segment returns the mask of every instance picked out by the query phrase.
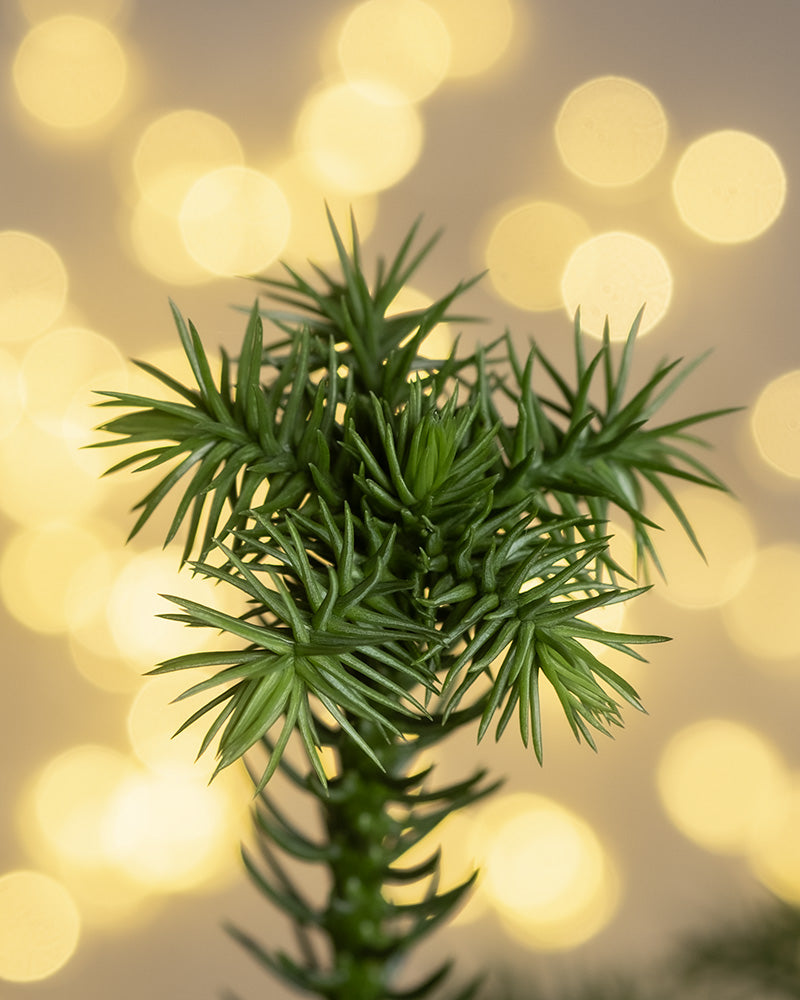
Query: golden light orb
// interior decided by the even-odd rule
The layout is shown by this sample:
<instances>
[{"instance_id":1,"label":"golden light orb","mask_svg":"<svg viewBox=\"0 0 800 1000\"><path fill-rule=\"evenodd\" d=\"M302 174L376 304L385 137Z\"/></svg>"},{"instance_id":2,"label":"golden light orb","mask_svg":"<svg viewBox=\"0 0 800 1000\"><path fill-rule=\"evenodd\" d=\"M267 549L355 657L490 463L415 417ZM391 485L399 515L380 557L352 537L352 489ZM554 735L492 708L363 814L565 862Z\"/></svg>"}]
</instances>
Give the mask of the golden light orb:
<instances>
[{"instance_id":1,"label":"golden light orb","mask_svg":"<svg viewBox=\"0 0 800 1000\"><path fill-rule=\"evenodd\" d=\"M702 237L716 243L738 243L752 240L769 228L781 213L786 198L786 176L781 162L773 148L767 143L751 134L735 130L722 130L705 135L691 144L680 159L673 178L673 195L681 218L687 226Z\"/></svg>"},{"instance_id":2,"label":"golden light orb","mask_svg":"<svg viewBox=\"0 0 800 1000\"><path fill-rule=\"evenodd\" d=\"M750 417L750 427L760 455L771 466L784 475L793 479L800 479L800 368L786 373L770 381L759 395Z\"/></svg>"},{"instance_id":3,"label":"golden light orb","mask_svg":"<svg viewBox=\"0 0 800 1000\"><path fill-rule=\"evenodd\" d=\"M122 97L127 77L127 59L119 40L105 25L89 18L68 14L37 23L32 27L19 46L13 65L13 77L18 96L25 109L36 119L46 125L61 130L79 130L94 126L109 116Z\"/></svg>"},{"instance_id":4,"label":"golden light orb","mask_svg":"<svg viewBox=\"0 0 800 1000\"><path fill-rule=\"evenodd\" d=\"M500 297L523 309L534 311L545 311L559 308L563 304L561 286L566 266L573 252L590 237L590 228L581 215L564 205L547 201L533 201L516 207L502 215L493 227L486 249L485 257L491 283Z\"/></svg>"},{"instance_id":5,"label":"golden light orb","mask_svg":"<svg viewBox=\"0 0 800 1000\"><path fill-rule=\"evenodd\" d=\"M214 274L228 276L253 274L264 270L279 256L287 242L290 230L291 216L289 205L280 187L271 178L251 168L230 166L213 170L194 183L183 201L179 218L182 235L189 254L203 267Z\"/></svg>"},{"instance_id":6,"label":"golden light orb","mask_svg":"<svg viewBox=\"0 0 800 1000\"><path fill-rule=\"evenodd\" d=\"M15 870L0 876L0 979L17 983L28 983L46 979L58 972L75 953L79 941L81 922L79 911L71 895L61 883L40 872L28 870Z\"/></svg>"},{"instance_id":7,"label":"golden light orb","mask_svg":"<svg viewBox=\"0 0 800 1000\"><path fill-rule=\"evenodd\" d=\"M661 104L651 91L636 81L618 76L605 76L590 80L571 92L560 109L555 126L556 143L563 161L569 170L588 183L605 187L616 187L635 183L648 174L662 157L667 141L667 119Z\"/></svg>"},{"instance_id":8,"label":"golden light orb","mask_svg":"<svg viewBox=\"0 0 800 1000\"><path fill-rule=\"evenodd\" d=\"M453 346L453 338L450 331L450 323L438 323L424 338L418 348L418 353L421 357L437 360L449 357ZM403 286L385 311L387 317L425 309L431 305L433 301L427 294L412 286ZM413 331L403 342L404 344L414 335Z\"/></svg>"},{"instance_id":9,"label":"golden light orb","mask_svg":"<svg viewBox=\"0 0 800 1000\"><path fill-rule=\"evenodd\" d=\"M786 781L785 769L778 752L769 740L750 726L729 719L705 719L681 730L673 736L661 755L658 768L658 787L662 803L671 821L689 839L710 851L726 854L743 854L757 842L771 819Z\"/></svg>"},{"instance_id":10,"label":"golden light orb","mask_svg":"<svg viewBox=\"0 0 800 1000\"><path fill-rule=\"evenodd\" d=\"M137 263L148 273L169 284L182 285L193 285L212 280L213 275L190 255L185 243L178 218L160 210L144 197L140 197L133 209L129 221L130 244Z\"/></svg>"},{"instance_id":11,"label":"golden light orb","mask_svg":"<svg viewBox=\"0 0 800 1000\"><path fill-rule=\"evenodd\" d=\"M49 243L29 233L11 230L0 232L0 341L6 342L28 340L39 335L58 319L66 303L68 284L67 272L60 256Z\"/></svg>"},{"instance_id":12,"label":"golden light orb","mask_svg":"<svg viewBox=\"0 0 800 1000\"><path fill-rule=\"evenodd\" d=\"M800 839L798 835L800 820L800 778L794 775L785 793L781 798L766 828L762 833L749 858L751 869L756 876L771 892L792 906L800 906Z\"/></svg>"},{"instance_id":13,"label":"golden light orb","mask_svg":"<svg viewBox=\"0 0 800 1000\"><path fill-rule=\"evenodd\" d=\"M571 948L593 936L611 919L618 900L618 882L611 860L591 827L575 814L559 804L542 796L521 793L499 800L486 815L486 849L482 890L511 933L529 947L544 950L558 950Z\"/></svg>"},{"instance_id":14,"label":"golden light orb","mask_svg":"<svg viewBox=\"0 0 800 1000\"><path fill-rule=\"evenodd\" d=\"M11 433L22 416L25 402L25 385L18 361L9 353L0 347L0 438L4 437Z\"/></svg>"},{"instance_id":15,"label":"golden light orb","mask_svg":"<svg viewBox=\"0 0 800 1000\"><path fill-rule=\"evenodd\" d=\"M665 258L655 245L640 237L626 232L608 232L591 238L576 249L569 259L565 268L561 286L562 299L570 318L580 306L582 329L592 336L601 338L607 317L612 341L625 341L638 311L645 305L639 336L653 329L666 313L672 296L672 276Z\"/></svg>"},{"instance_id":16,"label":"golden light orb","mask_svg":"<svg viewBox=\"0 0 800 1000\"><path fill-rule=\"evenodd\" d=\"M441 18L450 37L451 47L447 76L455 78L467 78L486 72L497 65L510 46L517 21L514 7L510 0L429 0L431 6Z\"/></svg>"},{"instance_id":17,"label":"golden light orb","mask_svg":"<svg viewBox=\"0 0 800 1000\"><path fill-rule=\"evenodd\" d=\"M373 85L377 84L390 103L416 102L426 97L440 85L447 71L450 53L450 41L447 29L435 9L423 0L366 0L354 7L341 28L338 46L339 63L346 78L356 90L367 83L366 96L377 93Z\"/></svg>"},{"instance_id":18,"label":"golden light orb","mask_svg":"<svg viewBox=\"0 0 800 1000\"><path fill-rule=\"evenodd\" d=\"M312 95L301 109L296 130L296 141L299 152L308 157L308 161L323 183L350 194L363 194L383 190L400 181L417 162L422 148L423 126L418 111L409 104L387 104L383 86L372 85L369 97L364 85L357 90L348 84L334 84Z\"/></svg>"}]
</instances>

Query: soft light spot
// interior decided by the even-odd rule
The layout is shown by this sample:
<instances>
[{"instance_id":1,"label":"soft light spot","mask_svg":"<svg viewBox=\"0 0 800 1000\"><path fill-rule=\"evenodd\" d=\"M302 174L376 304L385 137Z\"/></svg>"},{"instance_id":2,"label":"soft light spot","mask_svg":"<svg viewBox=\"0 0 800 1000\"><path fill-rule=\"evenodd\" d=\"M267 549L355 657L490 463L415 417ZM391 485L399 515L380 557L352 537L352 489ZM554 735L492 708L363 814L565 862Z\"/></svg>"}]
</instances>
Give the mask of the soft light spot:
<instances>
[{"instance_id":1,"label":"soft light spot","mask_svg":"<svg viewBox=\"0 0 800 1000\"><path fill-rule=\"evenodd\" d=\"M378 212L377 195L369 194L354 197L332 188L315 173L309 155L292 157L270 172L286 197L291 210L291 229L288 242L280 259L305 264L308 260L318 264L326 264L339 260L325 209L329 208L340 234L346 238L350 231L350 214L352 210L360 240L365 241L373 230Z\"/></svg>"},{"instance_id":2,"label":"soft light spot","mask_svg":"<svg viewBox=\"0 0 800 1000\"><path fill-rule=\"evenodd\" d=\"M133 160L134 173L142 196L155 208L164 214L177 216L185 198L194 183L206 174L219 168L243 165L243 153L238 137L227 123L212 114L197 109L181 109L166 114L154 120L143 132L136 147Z\"/></svg>"},{"instance_id":3,"label":"soft light spot","mask_svg":"<svg viewBox=\"0 0 800 1000\"><path fill-rule=\"evenodd\" d=\"M70 14L40 22L31 29L20 44L13 66L13 77L19 98L28 112L46 125L63 130L82 129L95 125L110 114L122 96L126 81L127 63L124 51L114 34L100 22Z\"/></svg>"},{"instance_id":4,"label":"soft light spot","mask_svg":"<svg viewBox=\"0 0 800 1000\"><path fill-rule=\"evenodd\" d=\"M296 140L300 153L305 154L322 181L350 194L362 194L382 190L400 181L414 166L421 152L423 133L422 121L414 107L406 104L389 105L381 101L381 87L372 97L346 84L335 84L317 92L309 98L301 110L296 131Z\"/></svg>"},{"instance_id":5,"label":"soft light spot","mask_svg":"<svg viewBox=\"0 0 800 1000\"><path fill-rule=\"evenodd\" d=\"M55 974L71 957L77 948L80 932L80 917L76 904L64 886L51 877L36 871L18 870L0 876L0 977L6 981L22 983L43 980Z\"/></svg>"},{"instance_id":6,"label":"soft light spot","mask_svg":"<svg viewBox=\"0 0 800 1000\"><path fill-rule=\"evenodd\" d=\"M470 77L487 71L496 65L509 48L515 24L515 12L510 0L430 0L430 5L442 19L449 35L451 44L448 76L458 78Z\"/></svg>"},{"instance_id":7,"label":"soft light spot","mask_svg":"<svg viewBox=\"0 0 800 1000\"><path fill-rule=\"evenodd\" d=\"M0 438L4 437L11 433L19 421L23 412L25 400L25 386L19 366L15 358L4 349L0 348Z\"/></svg>"},{"instance_id":8,"label":"soft light spot","mask_svg":"<svg viewBox=\"0 0 800 1000\"><path fill-rule=\"evenodd\" d=\"M449 357L454 346L449 323L439 323L425 336L418 348L418 355L426 359L439 360ZM389 317L408 312L413 312L428 308L433 302L430 296L411 286L403 286L387 308L385 315ZM413 331L402 343L406 343L417 331Z\"/></svg>"},{"instance_id":9,"label":"soft light spot","mask_svg":"<svg viewBox=\"0 0 800 1000\"><path fill-rule=\"evenodd\" d=\"M0 340L5 342L27 340L39 335L58 319L66 302L68 283L66 270L60 256L50 244L26 232L7 230L0 233Z\"/></svg>"},{"instance_id":10,"label":"soft light spot","mask_svg":"<svg viewBox=\"0 0 800 1000\"><path fill-rule=\"evenodd\" d=\"M344 24L339 38L338 53L340 65L347 80L357 89L365 83L383 86L390 102L414 102L425 98L437 88L446 74L449 61L450 41L446 27L434 9L422 0L366 0L352 9ZM368 86L367 98L375 89Z\"/></svg>"},{"instance_id":11,"label":"soft light spot","mask_svg":"<svg viewBox=\"0 0 800 1000\"><path fill-rule=\"evenodd\" d=\"M682 729L670 740L660 758L657 779L661 800L669 818L684 835L706 849L723 854L743 853L758 842L773 814L776 802L785 784L785 773L779 753L768 739L750 727L728 719L706 719Z\"/></svg>"},{"instance_id":12,"label":"soft light spot","mask_svg":"<svg viewBox=\"0 0 800 1000\"><path fill-rule=\"evenodd\" d=\"M750 422L753 435L759 452L764 460L776 470L792 479L800 479L800 368L786 373L770 381L761 392L753 409Z\"/></svg>"},{"instance_id":13,"label":"soft light spot","mask_svg":"<svg viewBox=\"0 0 800 1000\"><path fill-rule=\"evenodd\" d=\"M617 880L610 859L591 827L568 809L542 796L520 793L503 798L485 813L487 845L482 889L513 935L532 948L554 950L571 948L593 936L609 921L616 906L618 894Z\"/></svg>"},{"instance_id":14,"label":"soft light spot","mask_svg":"<svg viewBox=\"0 0 800 1000\"><path fill-rule=\"evenodd\" d=\"M29 22L35 22L66 14L75 14L105 22L110 22L125 14L129 6L130 0L18 0L23 13Z\"/></svg>"},{"instance_id":15,"label":"soft light spot","mask_svg":"<svg viewBox=\"0 0 800 1000\"><path fill-rule=\"evenodd\" d=\"M608 316L611 340L616 341L625 340L637 313L646 305L639 332L640 336L649 331L662 319L668 309L672 292L672 277L664 256L652 243L638 236L624 232L610 232L593 237L578 247L567 262L561 286L563 302L571 318L580 306L582 328L587 334L600 338Z\"/></svg>"},{"instance_id":16,"label":"soft light spot","mask_svg":"<svg viewBox=\"0 0 800 1000\"><path fill-rule=\"evenodd\" d=\"M660 102L650 90L633 80L616 76L605 76L588 81L571 92L560 109L555 128L556 142L561 156L568 169L588 183L608 187L632 184L644 177L655 167L664 152L667 136L667 120Z\"/></svg>"},{"instance_id":17,"label":"soft light spot","mask_svg":"<svg viewBox=\"0 0 800 1000\"><path fill-rule=\"evenodd\" d=\"M486 250L486 263L493 288L502 298L523 309L537 311L556 309L562 305L561 283L567 263L575 249L591 237L589 226L580 215L567 207L554 202L534 201L517 207L503 215L493 227Z\"/></svg>"},{"instance_id":18,"label":"soft light spot","mask_svg":"<svg viewBox=\"0 0 800 1000\"><path fill-rule=\"evenodd\" d=\"M754 239L771 226L782 210L786 194L786 177L781 163L772 146L750 134L734 130L722 130L705 135L690 145L680 160L673 179L673 195L681 218L690 229L710 241L721 243L737 243Z\"/></svg>"},{"instance_id":19,"label":"soft light spot","mask_svg":"<svg viewBox=\"0 0 800 1000\"><path fill-rule=\"evenodd\" d=\"M288 240L291 219L289 205L279 186L267 176L250 168L231 166L211 171L193 184L180 209L180 227L187 250L200 265L212 273L222 275L244 275L263 271L278 257Z\"/></svg>"},{"instance_id":20,"label":"soft light spot","mask_svg":"<svg viewBox=\"0 0 800 1000\"><path fill-rule=\"evenodd\" d=\"M754 565L756 550L756 536L752 518L741 504L727 494L707 491L699 487L685 487L673 491L697 536L706 558L700 555L665 503L660 499L648 513L649 517L667 531L654 537L657 554L664 571L665 581L658 589L659 593L671 603L688 608L707 608L724 604L736 595L746 583Z\"/></svg>"},{"instance_id":21,"label":"soft light spot","mask_svg":"<svg viewBox=\"0 0 800 1000\"><path fill-rule=\"evenodd\" d=\"M179 221L176 216L162 212L143 196L135 205L131 214L129 230L132 250L139 265L150 274L171 285L192 285L211 280L212 275L191 256L185 244Z\"/></svg>"},{"instance_id":22,"label":"soft light spot","mask_svg":"<svg viewBox=\"0 0 800 1000\"><path fill-rule=\"evenodd\" d=\"M797 834L800 827L800 779L795 776L779 803L750 857L750 864L754 873L767 888L787 903L794 906L800 905L800 839Z\"/></svg>"},{"instance_id":23,"label":"soft light spot","mask_svg":"<svg viewBox=\"0 0 800 1000\"><path fill-rule=\"evenodd\" d=\"M800 664L800 631L797 627L797 611L800 606L800 546L793 544L776 544L757 551L754 567L745 586L723 609L723 617L729 633L737 644L760 664L796 672Z\"/></svg>"}]
</instances>

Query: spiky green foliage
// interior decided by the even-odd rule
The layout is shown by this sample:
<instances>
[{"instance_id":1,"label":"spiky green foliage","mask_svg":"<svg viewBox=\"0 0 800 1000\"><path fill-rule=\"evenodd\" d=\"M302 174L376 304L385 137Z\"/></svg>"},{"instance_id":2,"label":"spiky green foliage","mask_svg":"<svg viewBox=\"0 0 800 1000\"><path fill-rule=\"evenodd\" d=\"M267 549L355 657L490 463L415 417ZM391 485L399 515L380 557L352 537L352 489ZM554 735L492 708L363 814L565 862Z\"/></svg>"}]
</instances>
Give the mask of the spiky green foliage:
<instances>
[{"instance_id":1,"label":"spiky green foliage","mask_svg":"<svg viewBox=\"0 0 800 1000\"><path fill-rule=\"evenodd\" d=\"M342 276L316 269L319 288L287 267L284 279L258 279L280 309L252 308L235 367L224 353L216 383L200 337L173 306L175 322L197 386L189 389L148 365L141 365L179 398L171 402L112 392L101 406L125 409L101 428L135 451L113 468L166 469L140 503L134 535L173 490L182 487L166 540L185 527L184 558L196 572L238 592L243 610L239 617L174 596L176 621L218 631L230 639L229 649L174 657L152 671L216 670L186 690L185 697L207 693L210 700L185 723L211 719L200 752L215 744L220 769L238 760L257 744L271 748L256 785L261 795L296 735L311 767L302 781L323 799L328 782L320 753L324 746L386 793L381 809L407 775L404 734L436 739L475 719L479 740L493 726L498 738L515 716L522 738L543 759L539 690L543 681L554 687L575 736L594 746L594 735L621 724L621 704L642 708L635 690L593 651L605 647L641 658L635 647L663 637L605 631L584 616L643 592L608 553L607 522L615 508L631 518L640 555L654 557L650 522L642 512L648 485L663 497L695 540L668 482L675 477L722 489L722 484L686 449L697 442L688 430L724 410L653 427L649 420L690 369L666 363L626 402L637 320L616 362L608 333L591 360L576 317L574 382L562 377L534 343L521 360L508 333L485 348L432 361L418 355L422 341L440 321L456 321L450 306L470 281L427 308L389 317L386 310L433 245L414 253L415 226L392 261L367 282L354 225L350 253L332 224ZM388 952L377 950L380 985L339 992L340 964L325 975L273 958L266 963L291 981L329 997L425 996L435 987L408 994L387 993ZM305 849L270 809L265 834L285 848ZM375 888L395 858L390 833L383 833L378 874L361 874ZM293 894L277 900L300 923L312 919ZM444 913L452 898L433 894L419 912ZM331 786L326 822L333 837L336 797ZM533 386L544 375L554 399ZM598 377L606 400L592 401ZM426 825L411 809L410 829ZM270 321L271 339L264 341L263 319Z\"/></svg>"}]
</instances>

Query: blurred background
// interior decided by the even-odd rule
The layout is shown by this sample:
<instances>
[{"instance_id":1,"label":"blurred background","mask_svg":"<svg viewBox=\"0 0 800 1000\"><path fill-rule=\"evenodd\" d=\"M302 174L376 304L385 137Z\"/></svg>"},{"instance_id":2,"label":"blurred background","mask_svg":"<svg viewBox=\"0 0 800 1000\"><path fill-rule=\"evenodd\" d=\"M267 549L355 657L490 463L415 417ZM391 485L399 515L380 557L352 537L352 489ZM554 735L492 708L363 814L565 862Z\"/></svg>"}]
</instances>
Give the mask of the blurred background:
<instances>
[{"instance_id":1,"label":"blurred background","mask_svg":"<svg viewBox=\"0 0 800 1000\"><path fill-rule=\"evenodd\" d=\"M156 662L194 646L179 626L157 619L164 591L203 598L203 587L177 573L179 550L163 550L155 527L124 544L144 482L126 475L100 480L109 453L81 451L99 420L91 390L152 391L131 356L184 375L167 298L195 321L210 351L236 345L256 288L238 275L332 260L323 199L343 225L352 205L369 262L392 251L420 213L423 238L443 227L443 237L399 308L414 308L479 270L489 272L461 304L488 323L463 329L464 348L511 328L521 346L530 335L569 372L573 312L580 303L586 332L599 337L606 314L618 340L646 301L635 372L642 379L661 357L710 355L669 404L664 419L736 404L745 409L709 426L710 462L736 496L678 490L708 556L704 564L658 501L647 512L666 528L660 550L668 582L628 607L611 626L677 637L653 649L649 664L620 663L649 709L594 753L576 745L556 706L545 704L545 767L509 733L502 746L459 736L436 763L442 780L461 777L479 762L508 778L499 798L443 825L447 882L480 862L484 878L461 916L413 959L420 971L441 951L455 954L464 973L493 964L520 979L562 979L656 960L686 931L775 898L800 905L800 533L800 355L794 310L800 242L798 112L800 8L794 0L702 2L503 0L228 1L6 0L0 7L2 154L0 199L0 581L3 666L0 736L0 996L93 1000L217 996L227 986L246 996L289 997L252 967L218 926L229 918L275 945L290 935L246 884L237 861L250 792L240 773L207 784L211 763L193 764L196 734L168 739L184 716L168 705L178 688L141 675Z\"/></svg>"}]
</instances>

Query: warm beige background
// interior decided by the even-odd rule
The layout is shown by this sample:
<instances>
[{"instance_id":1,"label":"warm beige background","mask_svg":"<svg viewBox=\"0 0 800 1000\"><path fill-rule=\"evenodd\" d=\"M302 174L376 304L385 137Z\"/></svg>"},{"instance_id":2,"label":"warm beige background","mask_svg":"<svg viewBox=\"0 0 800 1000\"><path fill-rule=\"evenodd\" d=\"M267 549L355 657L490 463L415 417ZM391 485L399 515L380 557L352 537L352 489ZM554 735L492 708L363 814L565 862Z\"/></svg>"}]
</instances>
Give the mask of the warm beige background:
<instances>
[{"instance_id":1,"label":"warm beige background","mask_svg":"<svg viewBox=\"0 0 800 1000\"><path fill-rule=\"evenodd\" d=\"M435 296L466 275L482 269L493 224L505 206L522 201L557 201L582 217L590 232L632 231L659 247L673 275L672 299L664 318L640 344L637 371L644 372L662 357L715 351L670 408L671 415L736 404L752 407L768 382L799 367L796 306L800 224L795 187L800 171L797 50L800 10L793 0L657 3L517 0L513 44L497 66L466 80L447 79L417 107L425 129L419 159L411 171L377 195L375 228L365 243L367 258L391 250L417 213L446 234L417 282L421 291ZM296 123L307 96L336 68L329 46L350 5L312 0L297 2L44 3L6 0L0 9L1 228L33 234L56 248L69 274L68 306L54 327L78 324L111 340L125 356L149 354L174 343L167 305L170 295L207 335L209 344L235 345L241 325L228 306L251 298L253 287L228 277L182 286L144 270L130 244L131 219L136 201L131 163L138 139L150 123L167 112L190 107L217 115L238 135L247 165L270 173L292 153ZM800 695L800 650L790 634L783 659L759 649L749 617L761 595L768 608L783 607L777 632L798 607L798 579L758 581L748 563L724 607L681 608L664 595L650 595L632 609L625 626L677 636L671 646L655 648L651 666L633 671L650 717L628 716L628 728L594 754L573 744L562 719L549 718L543 770L510 732L502 747L463 740L441 761L442 777L457 777L473 758L508 776L507 790L535 792L571 809L590 825L615 861L621 893L614 919L577 951L551 957L512 939L490 913L442 933L433 948L459 955L465 968L497 962L526 978L537 970L637 962L663 953L677 933L766 896L740 853L726 856L693 843L672 825L657 794L657 768L671 736L698 720L720 718L745 724L772 743L787 776L800 773L797 706ZM288 937L234 870L221 883L154 895L157 902L132 921L104 928L88 920L73 958L54 976L26 985L0 982L0 996L93 1000L216 996L225 985L247 996L289 996L262 978L219 930L220 919L232 917L273 944ZM0 874L23 868L74 879L42 845L28 804L45 766L70 748L93 743L129 755L126 723L134 691L104 691L75 670L68 626L45 633L3 608L3 696L0 705ZM30 24L43 14L81 11L107 18L130 63L126 89L108 119L89 133L59 131L39 122L22 106L12 80L12 64ZM688 143L720 128L746 131L773 147L788 180L786 203L776 221L755 240L725 245L705 241L682 224L670 193L673 174ZM593 187L565 170L552 134L558 110L572 89L605 74L631 78L655 93L669 122L666 150L645 180L615 189ZM758 549L798 544L798 481L771 469L757 452L747 411L710 428L714 466L737 494ZM36 467L38 453L12 448L9 435L2 443L0 536L8 607L15 605L19 532L44 528L59 511L59 479L19 473ZM533 333L550 354L568 363L570 323L563 309L526 313L503 300L486 279L467 299L470 310L491 317L487 337L509 324L521 339ZM102 544L117 557L127 530L135 483L121 481L90 504L83 525L112 525ZM800 454L797 393L781 418L784 436ZM712 555L721 561L743 544L744 530L729 528ZM21 365L32 340L0 345ZM39 482L37 497L20 496L18 482ZM40 557L31 583L50 571ZM153 532L139 548L160 544ZM680 551L673 531L666 549Z\"/></svg>"}]
</instances>

